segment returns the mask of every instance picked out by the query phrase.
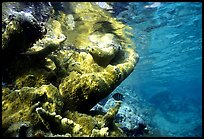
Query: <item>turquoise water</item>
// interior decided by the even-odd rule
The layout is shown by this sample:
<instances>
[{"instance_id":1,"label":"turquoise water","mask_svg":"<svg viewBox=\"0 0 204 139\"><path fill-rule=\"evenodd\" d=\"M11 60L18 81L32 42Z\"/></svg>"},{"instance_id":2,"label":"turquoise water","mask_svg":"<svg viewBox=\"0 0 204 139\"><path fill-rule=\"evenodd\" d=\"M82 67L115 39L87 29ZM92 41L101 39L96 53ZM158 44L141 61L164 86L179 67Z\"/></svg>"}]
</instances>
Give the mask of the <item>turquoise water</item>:
<instances>
[{"instance_id":1,"label":"turquoise water","mask_svg":"<svg viewBox=\"0 0 204 139\"><path fill-rule=\"evenodd\" d=\"M119 86L132 88L133 92L141 95L143 99L153 107L155 111L149 118L152 119L152 125L159 129L163 136L177 136L181 137L188 136L202 136L202 3L198 2L139 2L135 3L131 2L132 3L117 3L117 13L114 15L123 22L129 25L133 28L132 32L133 34L132 38L136 45L136 49L140 56L140 60L132 74Z\"/></svg>"}]
</instances>

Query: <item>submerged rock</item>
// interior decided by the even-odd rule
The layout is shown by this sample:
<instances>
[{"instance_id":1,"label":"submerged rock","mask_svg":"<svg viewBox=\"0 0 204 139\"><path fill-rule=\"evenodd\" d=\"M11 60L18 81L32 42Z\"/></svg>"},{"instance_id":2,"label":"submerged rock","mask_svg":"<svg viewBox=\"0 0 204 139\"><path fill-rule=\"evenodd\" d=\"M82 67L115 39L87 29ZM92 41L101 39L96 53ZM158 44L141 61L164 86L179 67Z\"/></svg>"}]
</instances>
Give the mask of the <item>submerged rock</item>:
<instances>
[{"instance_id":1,"label":"submerged rock","mask_svg":"<svg viewBox=\"0 0 204 139\"><path fill-rule=\"evenodd\" d=\"M89 52L90 52L94 59L99 65L103 66L107 66L120 50L121 49L122 49L120 45L115 38L115 36L114 34L106 33L105 35L103 34L97 34L95 33L89 36L89 40L94 44L92 45L87 48Z\"/></svg>"},{"instance_id":2,"label":"submerged rock","mask_svg":"<svg viewBox=\"0 0 204 139\"><path fill-rule=\"evenodd\" d=\"M76 112L72 112L68 111L64 114L64 118L61 117L63 116L58 115L55 113L51 113L47 111L46 111L42 108L37 108L36 110L39 116L43 123L46 127L49 130L54 134L63 134L68 133L72 135L73 137L82 136L98 137L119 136L125 136L121 129L118 128L114 123L114 118L117 113L121 103L119 101L115 107L110 109L104 116L100 115L92 116Z\"/></svg>"},{"instance_id":3,"label":"submerged rock","mask_svg":"<svg viewBox=\"0 0 204 139\"><path fill-rule=\"evenodd\" d=\"M47 110L47 111L52 112L61 113L61 112L63 105L62 99L57 88L50 84L51 85L42 85L42 86L38 88L28 87L24 87L19 90L15 90L13 91L7 88L3 88L2 91L2 124L3 130L5 130L10 126L16 123L25 121L29 121L33 125L31 126L36 126L39 124L40 120L35 112L35 109L40 106Z\"/></svg>"},{"instance_id":4,"label":"submerged rock","mask_svg":"<svg viewBox=\"0 0 204 139\"><path fill-rule=\"evenodd\" d=\"M3 56L6 60L3 63L3 81L5 84L2 90L3 94L2 101L2 127L6 133L5 136L11 136L9 126L19 122L29 121L31 123L30 127L33 128L33 136L104 136L122 136L124 135L116 125L112 123L115 116L120 106L118 105L105 115L105 117L98 116L99 118L80 113L87 113L96 104L111 93L134 69L139 57L132 47L132 43L125 33L126 26L110 16L110 14L95 4L91 3L81 3L74 2L70 3L60 3L64 10L56 10L57 8L53 6L53 13L51 12L48 20L42 24L36 17L37 14L31 15L36 12L27 13L24 11L13 12L11 20L8 18L4 18L5 27L2 28L2 44ZM78 121L84 121L84 123L79 122L72 118L79 117ZM53 125L60 128L57 131ZM64 114L68 110L68 115ZM97 124L97 120L102 122Z\"/></svg>"}]
</instances>

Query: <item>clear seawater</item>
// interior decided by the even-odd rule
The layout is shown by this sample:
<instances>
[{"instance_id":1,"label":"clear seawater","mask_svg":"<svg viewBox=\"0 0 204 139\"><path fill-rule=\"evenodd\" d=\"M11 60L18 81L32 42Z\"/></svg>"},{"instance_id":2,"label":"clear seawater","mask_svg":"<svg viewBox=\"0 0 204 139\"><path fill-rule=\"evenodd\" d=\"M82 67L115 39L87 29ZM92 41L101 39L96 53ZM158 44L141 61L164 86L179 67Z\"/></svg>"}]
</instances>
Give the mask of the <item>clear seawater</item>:
<instances>
[{"instance_id":1,"label":"clear seawater","mask_svg":"<svg viewBox=\"0 0 204 139\"><path fill-rule=\"evenodd\" d=\"M118 8L118 13L114 15L120 20L133 28L132 32L133 34L132 39L135 43L136 49L140 56L140 59L135 69L131 74L120 86L124 86L132 89L134 93L140 94L144 100L152 106L155 110L154 114L149 117L156 128L158 128L163 136L173 136L184 137L188 136L193 137L202 136L202 3L200 2L131 2L129 3L117 3L120 8ZM135 105L134 102L130 104Z\"/></svg>"}]
</instances>

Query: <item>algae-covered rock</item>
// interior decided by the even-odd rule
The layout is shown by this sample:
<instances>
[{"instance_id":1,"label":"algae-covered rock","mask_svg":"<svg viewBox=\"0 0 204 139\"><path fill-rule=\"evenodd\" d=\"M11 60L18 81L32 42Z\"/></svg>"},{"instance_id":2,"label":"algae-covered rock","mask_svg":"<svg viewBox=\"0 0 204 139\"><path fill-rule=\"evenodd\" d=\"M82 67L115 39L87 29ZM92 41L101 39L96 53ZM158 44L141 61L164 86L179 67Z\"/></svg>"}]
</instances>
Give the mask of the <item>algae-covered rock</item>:
<instances>
[{"instance_id":1,"label":"algae-covered rock","mask_svg":"<svg viewBox=\"0 0 204 139\"><path fill-rule=\"evenodd\" d=\"M91 137L107 137L122 136L126 136L121 129L120 129L116 126L114 122L114 118L120 108L121 102L118 102L115 107L111 108L104 116L102 115L91 116L89 115L76 112L67 111L67 112L63 114L64 118L60 115L55 114L57 113L51 113L47 111L46 111L42 108L37 108L36 110L38 115L47 129L51 131L54 134L63 134L68 133L72 135L74 137L84 136Z\"/></svg>"},{"instance_id":2,"label":"algae-covered rock","mask_svg":"<svg viewBox=\"0 0 204 139\"><path fill-rule=\"evenodd\" d=\"M22 66L17 65L20 64L19 60L23 61L27 61L28 59L27 60L20 55L20 53L22 53L28 50L33 44L34 42L43 37L46 32L44 26L43 26L35 19L33 15L28 13L22 12L13 12L13 14L9 16L10 17L4 19L5 24L6 22L5 29L5 30L2 35L2 55L4 59L3 62L3 81L11 83L13 79L19 72L24 71L24 69L29 65L24 63L26 63L27 62L22 62Z\"/></svg>"},{"instance_id":3,"label":"algae-covered rock","mask_svg":"<svg viewBox=\"0 0 204 139\"><path fill-rule=\"evenodd\" d=\"M29 121L31 122L33 126L39 124L40 121L35 112L35 109L40 106L47 110L51 112L61 113L61 108L62 110L63 104L62 99L57 88L50 84L51 85L44 85L38 88L28 87L24 87L19 90L17 90L13 91L7 88L2 88L2 125L3 129L7 128L11 125L16 123L20 121Z\"/></svg>"},{"instance_id":4,"label":"algae-covered rock","mask_svg":"<svg viewBox=\"0 0 204 139\"><path fill-rule=\"evenodd\" d=\"M122 49L120 44L117 41L114 34L107 33L105 34L97 34L95 33L89 36L89 40L94 44L90 46L87 49L93 57L96 62L100 65L103 66L107 66L120 50L121 49Z\"/></svg>"},{"instance_id":5,"label":"algae-covered rock","mask_svg":"<svg viewBox=\"0 0 204 139\"><path fill-rule=\"evenodd\" d=\"M120 84L122 80L124 80L131 72L134 68L136 55L132 52L124 51L122 51L120 56L115 57L116 59L121 60L122 63L120 63L116 60L112 62L114 62L114 64L110 64L106 67L102 67L95 63L93 57L89 54L82 52L74 52L72 55L75 57L70 58L68 66L70 71L68 76L63 79L59 87L61 93L65 103L66 101L65 107L71 110L86 111L87 111L93 107L97 102L104 98ZM130 56L128 60L123 59L129 54L129 56ZM84 57L87 55L86 59ZM87 66L90 65L92 66Z\"/></svg>"},{"instance_id":6,"label":"algae-covered rock","mask_svg":"<svg viewBox=\"0 0 204 139\"><path fill-rule=\"evenodd\" d=\"M56 4L52 3L44 3L43 6L50 6L52 10L48 12L50 18L45 21L37 17L38 10L34 3L28 3L32 11L29 12L29 7L22 11L13 9L10 15L4 14L2 30L2 43L3 57L6 61L3 61L3 72L2 77L4 86L2 89L2 126L6 136L20 136L20 132L27 133L32 131L32 136L95 136L99 137L104 136L124 136L122 132L114 123L114 117L119 108L119 104L104 116L100 115L94 117L86 114L95 105L101 100L110 94L133 70L139 58L138 54L133 49L133 44L127 36L124 30L129 29L122 23L113 18L110 14L95 3L86 2L82 3L75 2L67 3L60 2ZM24 3L17 3L19 10L22 4L27 5ZM4 10L10 10L4 6L8 4L2 4ZM31 124L26 124L29 128L25 128L25 121ZM7 14L7 11L2 12Z\"/></svg>"},{"instance_id":7,"label":"algae-covered rock","mask_svg":"<svg viewBox=\"0 0 204 139\"><path fill-rule=\"evenodd\" d=\"M69 75L64 78L59 86L60 92L62 94L65 104L65 109L75 110L85 112L89 110L99 101L105 97L113 91L133 70L139 58L137 53L130 47L130 43L128 39L126 39L124 31L124 25L118 22L114 19L107 13L89 3L72 3L71 5L76 7L74 11L75 12L74 17L81 19L80 21L75 24L76 31L81 34L75 34L70 35L71 31L67 29L65 33L64 29L62 32L67 36L67 40L63 43L72 45L71 47L65 48L58 53L60 59L64 59L68 54L70 57L67 61L63 61L63 64ZM63 19L61 24L63 28L64 27ZM67 15L61 14L62 18Z\"/></svg>"}]
</instances>

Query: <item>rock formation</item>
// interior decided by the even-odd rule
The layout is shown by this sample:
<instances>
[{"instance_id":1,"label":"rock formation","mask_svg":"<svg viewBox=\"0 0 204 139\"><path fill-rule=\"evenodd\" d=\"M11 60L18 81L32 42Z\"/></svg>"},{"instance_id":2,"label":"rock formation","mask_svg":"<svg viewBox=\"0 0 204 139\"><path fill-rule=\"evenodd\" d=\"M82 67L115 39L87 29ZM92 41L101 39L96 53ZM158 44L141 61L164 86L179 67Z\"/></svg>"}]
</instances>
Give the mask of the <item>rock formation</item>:
<instances>
[{"instance_id":1,"label":"rock formation","mask_svg":"<svg viewBox=\"0 0 204 139\"><path fill-rule=\"evenodd\" d=\"M34 16L26 11L17 11L13 12L8 16L4 16L2 23L6 26L2 26L2 47L4 62L3 61L2 92L2 119L4 134L6 136L53 136L57 135L76 136L123 136L122 131L115 125L105 124L96 128L94 127L96 123L85 131L84 127L97 121L97 118L89 115L81 114L87 112L102 99L111 93L133 70L139 58L138 54L134 50L133 45L125 32L126 26L112 17L109 13L102 9L94 3L73 3L58 3L65 9L59 10L53 6L53 12L50 12L50 18L45 22L40 21ZM84 117L84 125L67 115L79 117ZM9 10L7 2L2 4L4 10ZM98 115L98 121L103 123L104 119L102 115ZM104 120L109 123L113 123L114 115L113 113L111 120ZM19 3L10 3L12 6L19 5ZM13 132L19 132L14 135ZM47 121L44 119L48 116ZM56 125L59 129L54 128Z\"/></svg>"}]
</instances>

